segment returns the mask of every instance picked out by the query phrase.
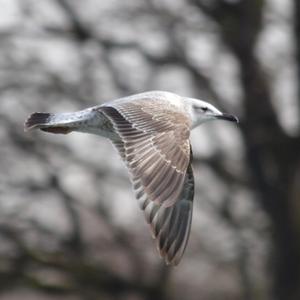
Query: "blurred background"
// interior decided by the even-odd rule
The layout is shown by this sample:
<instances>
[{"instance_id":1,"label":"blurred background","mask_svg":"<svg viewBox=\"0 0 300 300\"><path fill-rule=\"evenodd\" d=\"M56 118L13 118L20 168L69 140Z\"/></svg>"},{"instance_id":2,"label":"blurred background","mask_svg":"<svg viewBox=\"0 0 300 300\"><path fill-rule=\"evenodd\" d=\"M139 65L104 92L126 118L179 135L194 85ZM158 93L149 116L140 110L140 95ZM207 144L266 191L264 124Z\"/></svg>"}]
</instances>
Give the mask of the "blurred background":
<instances>
[{"instance_id":1,"label":"blurred background","mask_svg":"<svg viewBox=\"0 0 300 300\"><path fill-rule=\"evenodd\" d=\"M0 299L11 300L27 299L56 300L98 299L159 300L277 299L300 300L300 102L300 1L272 0L84 0L0 0ZM192 138L196 187L193 222L189 243L181 264L177 268L166 267L158 255L143 216L134 198L125 168L108 140L87 134L54 135L37 132L23 133L23 122L32 111L73 111L96 105L118 97L153 89L168 91L209 101L221 110L238 115L241 121L238 126L224 122L212 122L194 130Z\"/></svg>"}]
</instances>

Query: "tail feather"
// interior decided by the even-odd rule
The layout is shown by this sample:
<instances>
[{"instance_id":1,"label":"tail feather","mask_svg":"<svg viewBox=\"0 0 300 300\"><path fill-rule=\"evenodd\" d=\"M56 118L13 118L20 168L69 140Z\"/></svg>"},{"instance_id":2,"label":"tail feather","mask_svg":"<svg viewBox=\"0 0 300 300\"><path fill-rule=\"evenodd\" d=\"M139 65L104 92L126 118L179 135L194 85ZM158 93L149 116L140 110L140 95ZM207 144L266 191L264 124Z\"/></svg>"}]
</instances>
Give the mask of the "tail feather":
<instances>
[{"instance_id":1,"label":"tail feather","mask_svg":"<svg viewBox=\"0 0 300 300\"><path fill-rule=\"evenodd\" d=\"M26 121L24 127L25 125L25 130L29 130L35 127L40 127L38 126L47 124L51 116L51 114L49 113L41 113L37 112L32 114L31 114L27 120Z\"/></svg>"},{"instance_id":2,"label":"tail feather","mask_svg":"<svg viewBox=\"0 0 300 300\"><path fill-rule=\"evenodd\" d=\"M57 134L67 134L74 130L65 126L52 126L54 127L49 127L39 128L43 131L52 133Z\"/></svg>"},{"instance_id":3,"label":"tail feather","mask_svg":"<svg viewBox=\"0 0 300 300\"><path fill-rule=\"evenodd\" d=\"M40 129L44 131L59 134L66 134L71 132L72 130L70 127L61 125L62 124L54 124L51 122L53 118L55 115L54 114L46 113L35 112L29 116L24 125L24 130L27 131L33 129Z\"/></svg>"}]
</instances>

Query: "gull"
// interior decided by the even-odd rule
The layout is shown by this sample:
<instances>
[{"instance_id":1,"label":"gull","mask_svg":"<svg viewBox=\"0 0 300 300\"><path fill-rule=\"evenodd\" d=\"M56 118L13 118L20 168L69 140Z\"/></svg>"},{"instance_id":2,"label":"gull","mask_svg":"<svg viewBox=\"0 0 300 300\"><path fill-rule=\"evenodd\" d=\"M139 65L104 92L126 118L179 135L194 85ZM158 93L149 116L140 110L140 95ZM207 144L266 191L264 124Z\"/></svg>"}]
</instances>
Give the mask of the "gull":
<instances>
[{"instance_id":1,"label":"gull","mask_svg":"<svg viewBox=\"0 0 300 300\"><path fill-rule=\"evenodd\" d=\"M94 134L108 138L117 149L129 172L136 198L148 224L160 255L168 265L177 265L183 256L189 237L191 225L194 193L194 179L192 167L192 151L189 138L191 130L203 123L213 120L223 120L238 122L237 116L223 113L209 103L193 98L182 97L173 93L162 91L150 91L115 100L76 112L64 113L32 113L25 123L25 130L37 129L56 134L67 134L74 131Z\"/></svg>"}]
</instances>

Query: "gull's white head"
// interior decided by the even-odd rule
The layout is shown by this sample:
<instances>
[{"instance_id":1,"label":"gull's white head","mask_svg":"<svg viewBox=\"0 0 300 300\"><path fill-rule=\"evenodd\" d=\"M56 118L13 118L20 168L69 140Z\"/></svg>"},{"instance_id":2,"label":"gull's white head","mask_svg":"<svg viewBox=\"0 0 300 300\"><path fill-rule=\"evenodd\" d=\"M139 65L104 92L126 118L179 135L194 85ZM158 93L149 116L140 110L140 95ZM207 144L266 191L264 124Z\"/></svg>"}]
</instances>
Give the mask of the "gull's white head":
<instances>
[{"instance_id":1,"label":"gull's white head","mask_svg":"<svg viewBox=\"0 0 300 300\"><path fill-rule=\"evenodd\" d=\"M230 121L238 123L239 121L237 117L233 115L225 113L223 113L211 104L201 100L190 98L184 98L185 103L188 103L187 109L189 114L190 114L192 121L192 128L194 128L199 125L205 122L212 120L223 120Z\"/></svg>"}]
</instances>

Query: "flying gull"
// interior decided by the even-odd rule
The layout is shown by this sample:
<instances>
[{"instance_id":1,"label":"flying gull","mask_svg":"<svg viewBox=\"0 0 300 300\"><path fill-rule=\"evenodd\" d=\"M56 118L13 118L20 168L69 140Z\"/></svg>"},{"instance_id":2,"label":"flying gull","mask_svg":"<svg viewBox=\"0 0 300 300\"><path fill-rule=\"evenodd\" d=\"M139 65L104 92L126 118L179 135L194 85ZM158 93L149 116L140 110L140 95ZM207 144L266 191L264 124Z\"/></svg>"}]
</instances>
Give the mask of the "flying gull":
<instances>
[{"instance_id":1,"label":"flying gull","mask_svg":"<svg viewBox=\"0 0 300 300\"><path fill-rule=\"evenodd\" d=\"M237 117L221 112L209 103L196 99L184 97L168 92L160 91L151 91L115 100L77 112L51 114L53 113L34 113L30 115L25 124L25 130L40 129L47 132L59 134L67 134L73 131L91 133L109 138L117 149L129 172L134 191L140 207L144 212L147 223L149 224L159 252L167 264L176 265L180 262L188 241L191 225L194 190L194 178L191 164L192 160L192 152L189 137L192 129L205 122L218 119L237 122Z\"/></svg>"}]
</instances>

